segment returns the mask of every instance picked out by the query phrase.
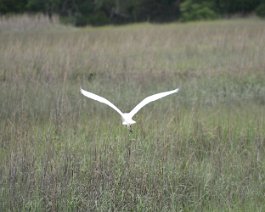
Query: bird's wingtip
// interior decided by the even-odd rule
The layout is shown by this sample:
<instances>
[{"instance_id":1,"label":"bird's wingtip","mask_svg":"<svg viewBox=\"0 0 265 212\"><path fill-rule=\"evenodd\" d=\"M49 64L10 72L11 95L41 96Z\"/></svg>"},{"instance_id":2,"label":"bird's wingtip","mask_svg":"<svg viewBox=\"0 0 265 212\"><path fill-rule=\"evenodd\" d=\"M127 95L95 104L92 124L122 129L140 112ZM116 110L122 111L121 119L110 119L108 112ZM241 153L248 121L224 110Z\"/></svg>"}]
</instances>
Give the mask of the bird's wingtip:
<instances>
[{"instance_id":1,"label":"bird's wingtip","mask_svg":"<svg viewBox=\"0 0 265 212\"><path fill-rule=\"evenodd\" d=\"M179 90L179 88L177 88L176 87L175 92L178 92Z\"/></svg>"}]
</instances>

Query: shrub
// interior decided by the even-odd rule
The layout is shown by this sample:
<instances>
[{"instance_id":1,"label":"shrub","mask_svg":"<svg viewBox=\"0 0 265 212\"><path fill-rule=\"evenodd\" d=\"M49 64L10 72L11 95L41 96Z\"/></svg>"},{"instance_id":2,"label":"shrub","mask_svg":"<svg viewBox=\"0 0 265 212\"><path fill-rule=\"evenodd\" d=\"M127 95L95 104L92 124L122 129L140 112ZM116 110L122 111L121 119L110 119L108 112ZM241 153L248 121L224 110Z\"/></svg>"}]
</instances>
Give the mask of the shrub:
<instances>
[{"instance_id":1,"label":"shrub","mask_svg":"<svg viewBox=\"0 0 265 212\"><path fill-rule=\"evenodd\" d=\"M97 26L102 25L109 24L110 22L110 21L106 14L102 11L96 11L93 15L89 17L89 24L95 25L99 25Z\"/></svg>"},{"instance_id":2,"label":"shrub","mask_svg":"<svg viewBox=\"0 0 265 212\"><path fill-rule=\"evenodd\" d=\"M71 24L78 27L83 27L88 25L99 26L105 25L110 23L110 19L108 18L104 12L98 11L90 15L87 15L79 13L75 13L74 15L68 16L62 16L61 19L62 23Z\"/></svg>"},{"instance_id":3,"label":"shrub","mask_svg":"<svg viewBox=\"0 0 265 212\"><path fill-rule=\"evenodd\" d=\"M80 27L84 26L88 24L88 18L84 15L80 13L77 13L74 17L74 25Z\"/></svg>"},{"instance_id":4,"label":"shrub","mask_svg":"<svg viewBox=\"0 0 265 212\"><path fill-rule=\"evenodd\" d=\"M265 3L262 3L261 5L257 7L256 12L257 16L265 18Z\"/></svg>"},{"instance_id":5,"label":"shrub","mask_svg":"<svg viewBox=\"0 0 265 212\"><path fill-rule=\"evenodd\" d=\"M212 9L211 10L211 5L210 5L205 2L199 3L193 2L193 0L185 0L184 2L180 4L181 20L184 21L201 20L205 20L216 19L217 17L217 16L216 12Z\"/></svg>"}]
</instances>

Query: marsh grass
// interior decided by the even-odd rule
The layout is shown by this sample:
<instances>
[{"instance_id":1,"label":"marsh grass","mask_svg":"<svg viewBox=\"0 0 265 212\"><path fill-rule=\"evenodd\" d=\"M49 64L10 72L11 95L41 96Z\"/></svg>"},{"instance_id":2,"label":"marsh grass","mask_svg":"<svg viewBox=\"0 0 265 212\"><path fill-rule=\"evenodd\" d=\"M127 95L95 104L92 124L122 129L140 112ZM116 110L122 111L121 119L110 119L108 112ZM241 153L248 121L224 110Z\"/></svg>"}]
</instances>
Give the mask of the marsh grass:
<instances>
[{"instance_id":1,"label":"marsh grass","mask_svg":"<svg viewBox=\"0 0 265 212\"><path fill-rule=\"evenodd\" d=\"M25 211L109 211L187 211L191 210L200 211L264 211L265 175L265 74L265 30L263 21L252 19L179 24L155 25L145 24L116 27L85 28L81 29L61 25L57 22L49 23L45 17L27 17L19 18L1 18L0 23L0 109L0 211ZM119 117L106 107L82 97L79 92L79 86L108 98L124 111L129 110L147 95L177 87L181 88L179 93L149 106L143 109L135 118L137 122L131 135L120 123Z\"/></svg>"}]
</instances>

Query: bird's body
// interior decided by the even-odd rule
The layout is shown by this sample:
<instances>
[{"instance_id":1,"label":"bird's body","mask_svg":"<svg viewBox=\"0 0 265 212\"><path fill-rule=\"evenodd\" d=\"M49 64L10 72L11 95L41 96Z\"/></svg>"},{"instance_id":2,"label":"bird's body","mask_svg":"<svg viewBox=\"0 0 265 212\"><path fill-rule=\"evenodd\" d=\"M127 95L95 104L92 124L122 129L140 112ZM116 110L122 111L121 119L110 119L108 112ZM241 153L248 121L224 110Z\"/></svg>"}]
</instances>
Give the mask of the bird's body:
<instances>
[{"instance_id":1,"label":"bird's body","mask_svg":"<svg viewBox=\"0 0 265 212\"><path fill-rule=\"evenodd\" d=\"M102 97L90 92L86 91L81 88L80 89L81 93L85 96L92 99L105 104L109 106L113 109L118 113L119 113L122 119L122 124L127 126L129 129L131 125L137 123L132 118L140 109L149 103L157 100L164 97L174 93L177 93L179 89L178 88L174 90L170 91L168 91L156 94L153 95L145 98L128 113L124 113L120 111L117 107L108 100Z\"/></svg>"},{"instance_id":2,"label":"bird's body","mask_svg":"<svg viewBox=\"0 0 265 212\"><path fill-rule=\"evenodd\" d=\"M122 119L122 124L128 126L129 126L136 123L137 122L133 120L130 114L131 113L123 113L122 117L121 115Z\"/></svg>"}]
</instances>

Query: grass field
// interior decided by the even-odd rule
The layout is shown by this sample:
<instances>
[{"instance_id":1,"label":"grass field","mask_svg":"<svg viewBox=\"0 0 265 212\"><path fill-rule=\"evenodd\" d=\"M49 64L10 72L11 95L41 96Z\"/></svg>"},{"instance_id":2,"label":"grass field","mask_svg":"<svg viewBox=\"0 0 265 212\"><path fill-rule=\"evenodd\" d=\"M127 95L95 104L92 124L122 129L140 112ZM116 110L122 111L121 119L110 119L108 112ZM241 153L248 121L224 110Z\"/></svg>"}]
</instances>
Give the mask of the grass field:
<instances>
[{"instance_id":1,"label":"grass field","mask_svg":"<svg viewBox=\"0 0 265 212\"><path fill-rule=\"evenodd\" d=\"M96 28L76 28L60 25L58 21L49 24L47 17L21 17L0 18L0 211L217 211L265 211L265 45L265 22L254 18L182 24L176 23L162 25L140 24L115 27L111 26ZM85 89L106 97L126 113L146 96L162 91L181 88L180 92L145 107L135 117L137 124L133 126L133 134L129 135L128 130L122 126L119 116L106 106L83 97L79 91L80 85Z\"/></svg>"}]
</instances>

